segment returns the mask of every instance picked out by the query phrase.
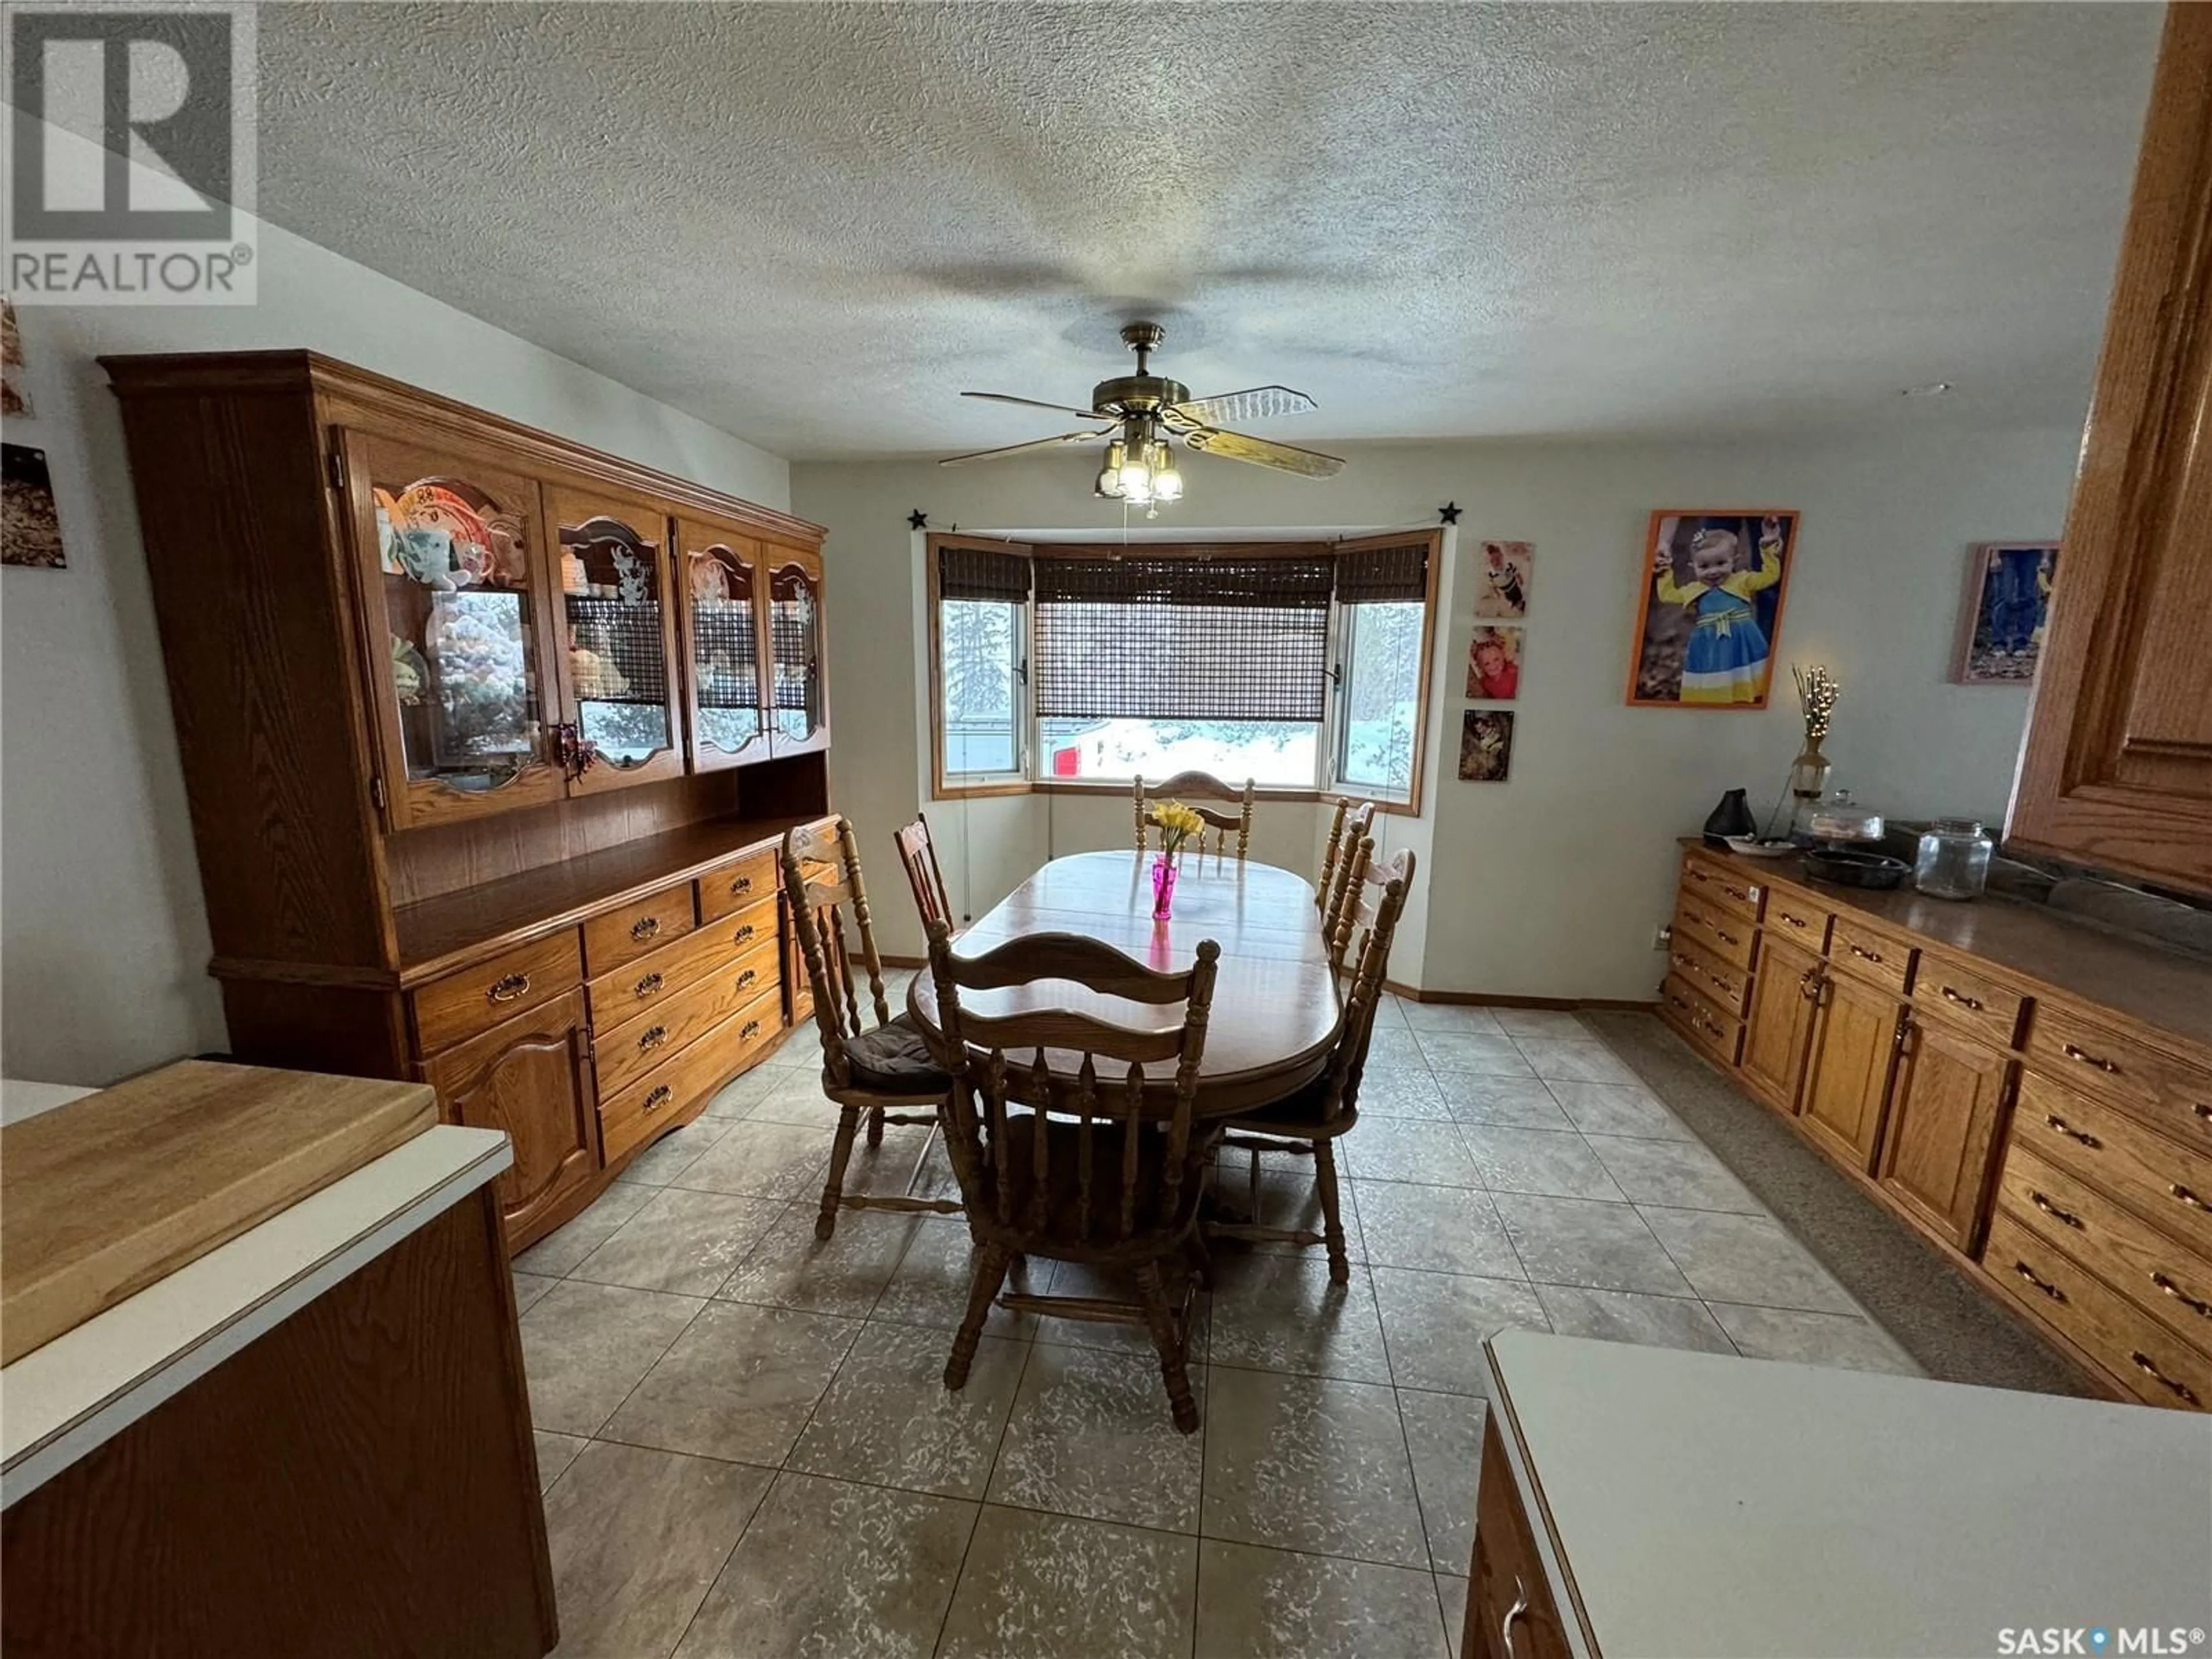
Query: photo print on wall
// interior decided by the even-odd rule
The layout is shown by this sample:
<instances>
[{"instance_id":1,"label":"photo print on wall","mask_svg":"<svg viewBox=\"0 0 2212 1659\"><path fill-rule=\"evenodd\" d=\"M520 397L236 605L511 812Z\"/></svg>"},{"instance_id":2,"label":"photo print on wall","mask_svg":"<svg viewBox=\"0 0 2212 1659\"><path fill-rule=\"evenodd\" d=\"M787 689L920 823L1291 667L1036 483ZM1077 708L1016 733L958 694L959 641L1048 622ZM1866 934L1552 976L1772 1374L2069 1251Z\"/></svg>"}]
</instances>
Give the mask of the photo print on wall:
<instances>
[{"instance_id":1,"label":"photo print on wall","mask_svg":"<svg viewBox=\"0 0 2212 1659\"><path fill-rule=\"evenodd\" d=\"M1525 617L1533 574L1534 545L1528 542L1486 540L1480 544L1480 568L1474 614L1480 619L1512 620Z\"/></svg>"},{"instance_id":2,"label":"photo print on wall","mask_svg":"<svg viewBox=\"0 0 2212 1659\"><path fill-rule=\"evenodd\" d=\"M1463 711L1458 775L1462 781L1505 781L1509 775L1514 736L1515 714L1510 710L1470 709Z\"/></svg>"},{"instance_id":3,"label":"photo print on wall","mask_svg":"<svg viewBox=\"0 0 2212 1659\"><path fill-rule=\"evenodd\" d=\"M1958 683L2026 685L2033 683L2039 664L2059 552L2058 543L1980 543L1971 552L1953 675Z\"/></svg>"},{"instance_id":4,"label":"photo print on wall","mask_svg":"<svg viewBox=\"0 0 2212 1659\"><path fill-rule=\"evenodd\" d=\"M1516 698L1524 648L1525 629L1479 624L1470 641L1465 695L1470 698L1510 701Z\"/></svg>"},{"instance_id":5,"label":"photo print on wall","mask_svg":"<svg viewBox=\"0 0 2212 1659\"><path fill-rule=\"evenodd\" d=\"M1638 568L1643 591L1626 700L1634 706L1758 709L1767 703L1798 520L1794 510L1705 511L1664 509L1653 513Z\"/></svg>"}]
</instances>

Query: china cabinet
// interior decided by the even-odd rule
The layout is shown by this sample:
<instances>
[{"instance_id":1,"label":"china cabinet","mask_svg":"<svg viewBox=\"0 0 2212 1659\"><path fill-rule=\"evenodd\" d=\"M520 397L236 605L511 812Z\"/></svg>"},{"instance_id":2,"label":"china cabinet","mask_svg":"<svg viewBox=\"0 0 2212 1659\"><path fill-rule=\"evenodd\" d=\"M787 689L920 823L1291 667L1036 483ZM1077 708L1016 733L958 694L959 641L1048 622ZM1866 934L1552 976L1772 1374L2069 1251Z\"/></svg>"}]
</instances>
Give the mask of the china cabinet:
<instances>
[{"instance_id":1,"label":"china cabinet","mask_svg":"<svg viewBox=\"0 0 2212 1659\"><path fill-rule=\"evenodd\" d=\"M305 351L103 359L120 401L232 1049L244 1060L430 1082L449 1121L502 1128L515 1147L499 1197L512 1245L526 1244L577 1212L641 1147L701 1112L715 1089L774 1050L794 1019L773 856L785 830L828 812L826 639L818 527Z\"/></svg>"}]
</instances>

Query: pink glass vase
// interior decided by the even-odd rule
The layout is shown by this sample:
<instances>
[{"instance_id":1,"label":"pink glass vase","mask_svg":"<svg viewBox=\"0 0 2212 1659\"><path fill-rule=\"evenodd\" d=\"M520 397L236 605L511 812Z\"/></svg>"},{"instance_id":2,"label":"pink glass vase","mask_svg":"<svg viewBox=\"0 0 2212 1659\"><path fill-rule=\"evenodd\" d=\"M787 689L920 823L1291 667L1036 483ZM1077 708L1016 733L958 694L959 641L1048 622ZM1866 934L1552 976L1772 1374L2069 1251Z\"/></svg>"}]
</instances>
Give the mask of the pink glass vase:
<instances>
[{"instance_id":1,"label":"pink glass vase","mask_svg":"<svg viewBox=\"0 0 2212 1659\"><path fill-rule=\"evenodd\" d=\"M1171 907L1177 872L1176 864L1167 854L1157 855L1151 872L1155 900L1152 915L1155 920L1171 920Z\"/></svg>"}]
</instances>

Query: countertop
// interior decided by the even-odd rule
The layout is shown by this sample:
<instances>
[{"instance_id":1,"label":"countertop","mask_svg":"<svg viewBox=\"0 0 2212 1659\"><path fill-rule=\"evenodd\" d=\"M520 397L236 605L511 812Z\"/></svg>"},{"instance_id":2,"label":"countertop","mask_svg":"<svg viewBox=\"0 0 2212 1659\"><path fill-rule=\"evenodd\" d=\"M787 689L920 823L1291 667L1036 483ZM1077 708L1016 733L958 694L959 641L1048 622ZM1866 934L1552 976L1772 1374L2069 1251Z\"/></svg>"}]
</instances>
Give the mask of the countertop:
<instances>
[{"instance_id":1,"label":"countertop","mask_svg":"<svg viewBox=\"0 0 2212 1659\"><path fill-rule=\"evenodd\" d=\"M1570 1596L1557 1597L1577 1652L1643 1659L1998 1654L2004 1630L2106 1629L2115 1654L2124 1630L2212 1631L2212 1417L2199 1414L1508 1330L1484 1345L1504 1446L1527 1504L1555 1591L1571 1583L1589 1630L1581 1629ZM2131 1650L2203 1653L2202 1634L2192 1645Z\"/></svg>"},{"instance_id":2,"label":"countertop","mask_svg":"<svg viewBox=\"0 0 2212 1659\"><path fill-rule=\"evenodd\" d=\"M1907 885L1887 892L1844 887L1811 878L1800 858L1755 859L1686 840L1685 846L1760 884L1782 880L1809 891L1831 908L1858 912L1886 926L2040 981L2072 997L2179 1037L2212 1054L2212 964L2133 940L2043 908L1994 896L1962 902L1926 897Z\"/></svg>"}]
</instances>

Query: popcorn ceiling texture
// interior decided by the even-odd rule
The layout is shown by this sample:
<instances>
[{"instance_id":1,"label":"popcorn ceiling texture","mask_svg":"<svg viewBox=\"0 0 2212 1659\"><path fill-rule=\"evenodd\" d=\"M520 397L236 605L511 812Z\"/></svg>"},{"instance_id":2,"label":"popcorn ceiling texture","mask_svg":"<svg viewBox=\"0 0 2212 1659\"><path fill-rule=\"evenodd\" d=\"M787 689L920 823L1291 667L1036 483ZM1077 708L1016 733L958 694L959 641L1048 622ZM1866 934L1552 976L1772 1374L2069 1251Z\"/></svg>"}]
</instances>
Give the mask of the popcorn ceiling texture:
<instances>
[{"instance_id":1,"label":"popcorn ceiling texture","mask_svg":"<svg viewBox=\"0 0 2212 1659\"><path fill-rule=\"evenodd\" d=\"M1322 412L1272 429L1305 440L1624 433L1724 434L1869 424L2069 422L2085 404L2154 50L2159 8L2131 5L265 5L261 15L261 210L278 223L784 455L807 458L951 452L1048 434L1051 416L961 402L963 387L1075 402L1124 361L1114 329L1133 314L1168 323L1161 368L1203 392L1279 380L1312 392ZM1898 388L1941 378L1958 392L1901 404Z\"/></svg>"}]
</instances>

